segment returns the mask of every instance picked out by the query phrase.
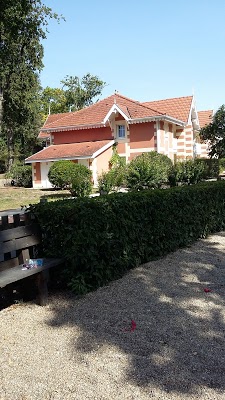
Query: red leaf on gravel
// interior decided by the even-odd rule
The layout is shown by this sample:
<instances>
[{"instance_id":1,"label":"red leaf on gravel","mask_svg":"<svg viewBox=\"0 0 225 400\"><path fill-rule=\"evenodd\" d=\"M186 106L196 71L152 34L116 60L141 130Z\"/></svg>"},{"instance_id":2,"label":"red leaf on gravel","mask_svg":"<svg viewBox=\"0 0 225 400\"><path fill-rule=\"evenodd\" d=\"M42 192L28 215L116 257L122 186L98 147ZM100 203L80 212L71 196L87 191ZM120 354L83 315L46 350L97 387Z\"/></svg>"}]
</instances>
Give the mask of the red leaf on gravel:
<instances>
[{"instance_id":1,"label":"red leaf on gravel","mask_svg":"<svg viewBox=\"0 0 225 400\"><path fill-rule=\"evenodd\" d=\"M204 292L206 292L207 293L213 291L209 288L204 288Z\"/></svg>"},{"instance_id":2,"label":"red leaf on gravel","mask_svg":"<svg viewBox=\"0 0 225 400\"><path fill-rule=\"evenodd\" d=\"M131 322L131 331L134 331L136 328L136 323L133 319Z\"/></svg>"},{"instance_id":3,"label":"red leaf on gravel","mask_svg":"<svg viewBox=\"0 0 225 400\"><path fill-rule=\"evenodd\" d=\"M136 328L136 322L133 320L131 320L131 326L127 328L122 329L124 333L125 332L131 332L135 330Z\"/></svg>"}]
</instances>

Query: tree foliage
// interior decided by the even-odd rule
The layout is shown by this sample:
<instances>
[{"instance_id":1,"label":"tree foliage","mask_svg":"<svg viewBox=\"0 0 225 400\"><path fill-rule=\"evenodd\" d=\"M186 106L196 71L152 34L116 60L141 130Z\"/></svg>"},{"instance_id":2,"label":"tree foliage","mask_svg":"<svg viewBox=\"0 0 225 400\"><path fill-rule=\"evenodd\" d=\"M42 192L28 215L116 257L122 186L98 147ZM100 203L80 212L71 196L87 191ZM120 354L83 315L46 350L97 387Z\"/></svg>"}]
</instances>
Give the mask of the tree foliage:
<instances>
[{"instance_id":1,"label":"tree foliage","mask_svg":"<svg viewBox=\"0 0 225 400\"><path fill-rule=\"evenodd\" d=\"M36 143L37 131L41 124L38 104L39 78L38 74L43 67L42 59L43 57L43 47L41 40L46 39L46 29L49 18L58 18L58 16L52 12L51 8L45 6L41 0L0 0L0 91L2 95L0 128L1 126L1 135L7 144L8 154L8 164L11 165L15 157L15 150L17 146L22 158L33 152L33 147Z\"/></svg>"},{"instance_id":2,"label":"tree foliage","mask_svg":"<svg viewBox=\"0 0 225 400\"><path fill-rule=\"evenodd\" d=\"M80 79L78 76L67 76L61 82L65 91L66 100L68 111L74 111L79 110L89 105L93 104L95 98L100 95L102 91L106 84L104 81L100 80L98 76L92 75L89 72Z\"/></svg>"},{"instance_id":3,"label":"tree foliage","mask_svg":"<svg viewBox=\"0 0 225 400\"><path fill-rule=\"evenodd\" d=\"M42 122L43 124L49 114L51 114L64 113L69 111L68 109L67 102L64 89L58 88L53 88L47 87L45 88L40 90L40 110Z\"/></svg>"},{"instance_id":4,"label":"tree foliage","mask_svg":"<svg viewBox=\"0 0 225 400\"><path fill-rule=\"evenodd\" d=\"M76 111L92 104L96 101L96 96L100 95L106 83L102 81L96 76L89 74L84 75L81 79L76 76L68 76L63 80L61 82L63 86L62 88L53 88L47 87L40 90L40 111L43 124L49 114L64 113L72 111Z\"/></svg>"},{"instance_id":5,"label":"tree foliage","mask_svg":"<svg viewBox=\"0 0 225 400\"><path fill-rule=\"evenodd\" d=\"M200 131L200 135L202 139L209 142L209 153L210 157L214 157L221 158L225 157L225 105L222 105L217 111L213 117L213 121L209 124L201 129Z\"/></svg>"}]
</instances>

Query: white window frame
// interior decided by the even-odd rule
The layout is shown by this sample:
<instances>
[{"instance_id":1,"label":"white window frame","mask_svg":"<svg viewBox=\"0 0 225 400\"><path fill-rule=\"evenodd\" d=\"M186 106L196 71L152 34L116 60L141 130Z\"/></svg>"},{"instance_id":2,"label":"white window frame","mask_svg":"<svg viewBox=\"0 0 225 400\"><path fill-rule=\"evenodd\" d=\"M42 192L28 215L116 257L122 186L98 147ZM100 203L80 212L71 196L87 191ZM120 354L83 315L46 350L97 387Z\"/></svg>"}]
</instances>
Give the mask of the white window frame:
<instances>
[{"instance_id":1,"label":"white window frame","mask_svg":"<svg viewBox=\"0 0 225 400\"><path fill-rule=\"evenodd\" d=\"M126 125L123 123L118 122L116 125L116 137L118 140L122 140L126 139L127 135ZM119 136L119 131L121 126L122 127L124 128L124 136Z\"/></svg>"}]
</instances>

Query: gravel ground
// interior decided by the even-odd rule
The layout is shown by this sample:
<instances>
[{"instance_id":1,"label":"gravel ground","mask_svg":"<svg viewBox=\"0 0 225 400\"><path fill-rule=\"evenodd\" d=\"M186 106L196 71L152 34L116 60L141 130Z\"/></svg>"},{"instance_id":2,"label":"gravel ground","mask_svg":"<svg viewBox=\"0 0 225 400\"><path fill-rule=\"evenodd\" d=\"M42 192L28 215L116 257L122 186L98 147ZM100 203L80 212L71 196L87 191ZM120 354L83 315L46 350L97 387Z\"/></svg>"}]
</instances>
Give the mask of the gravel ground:
<instances>
[{"instance_id":1,"label":"gravel ground","mask_svg":"<svg viewBox=\"0 0 225 400\"><path fill-rule=\"evenodd\" d=\"M0 312L0 400L13 400L122 399L155 399L172 400L201 399L220 400L225 398L225 233L220 233L199 241L193 246L175 252L162 259L145 264L127 274L121 279L81 298L76 297L67 292L51 294L49 305L41 308L32 302L9 306Z\"/></svg>"}]
</instances>

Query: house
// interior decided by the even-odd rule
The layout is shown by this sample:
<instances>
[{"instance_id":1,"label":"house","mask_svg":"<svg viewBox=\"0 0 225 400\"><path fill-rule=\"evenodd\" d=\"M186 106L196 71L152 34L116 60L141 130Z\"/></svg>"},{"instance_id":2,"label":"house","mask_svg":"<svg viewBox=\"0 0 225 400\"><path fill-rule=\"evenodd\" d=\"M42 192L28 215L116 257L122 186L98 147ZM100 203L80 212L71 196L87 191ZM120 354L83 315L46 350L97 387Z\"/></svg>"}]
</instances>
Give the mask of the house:
<instances>
[{"instance_id":1,"label":"house","mask_svg":"<svg viewBox=\"0 0 225 400\"><path fill-rule=\"evenodd\" d=\"M200 129L206 126L212 122L214 112L212 111L214 110L208 110L204 111L198 111L198 117L199 121ZM208 144L207 142L203 142L199 136L199 139L197 143L196 144L196 152L198 155L199 153L201 157L208 157Z\"/></svg>"},{"instance_id":2,"label":"house","mask_svg":"<svg viewBox=\"0 0 225 400\"><path fill-rule=\"evenodd\" d=\"M34 188L47 188L51 187L48 177L48 171L53 162L57 160L68 160L85 165L92 171L94 185L97 186L98 174L109 169L109 162L113 152L113 144L117 146L118 154L128 162L144 152L156 151L166 155L174 161L193 158L197 155L195 143L200 126L198 114L193 96L184 97L141 103L116 93L88 107L78 111L61 114L49 115L39 135L40 140L45 141L46 145L44 149L29 157L24 162L32 164Z\"/></svg>"}]
</instances>

